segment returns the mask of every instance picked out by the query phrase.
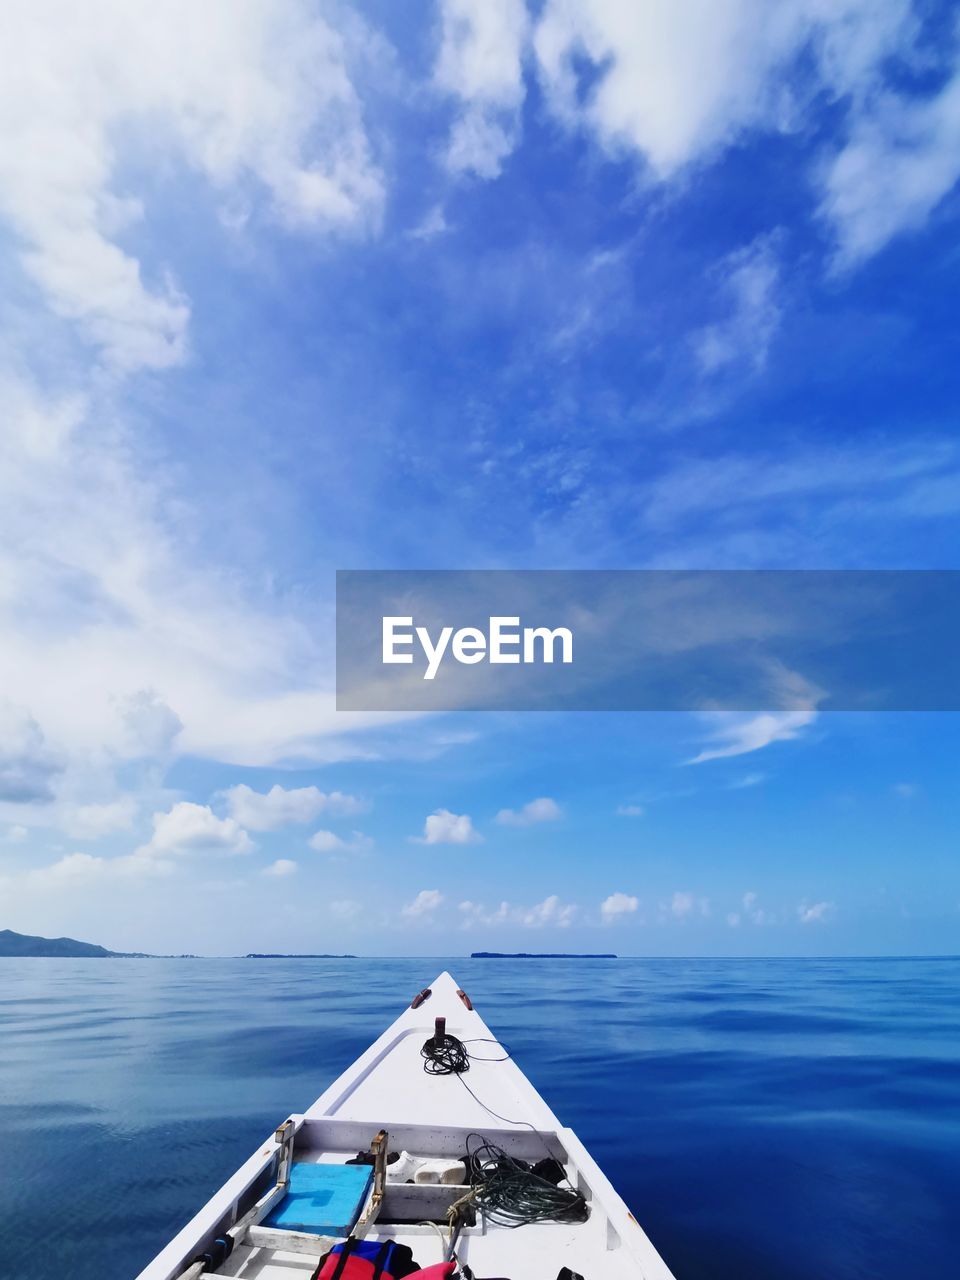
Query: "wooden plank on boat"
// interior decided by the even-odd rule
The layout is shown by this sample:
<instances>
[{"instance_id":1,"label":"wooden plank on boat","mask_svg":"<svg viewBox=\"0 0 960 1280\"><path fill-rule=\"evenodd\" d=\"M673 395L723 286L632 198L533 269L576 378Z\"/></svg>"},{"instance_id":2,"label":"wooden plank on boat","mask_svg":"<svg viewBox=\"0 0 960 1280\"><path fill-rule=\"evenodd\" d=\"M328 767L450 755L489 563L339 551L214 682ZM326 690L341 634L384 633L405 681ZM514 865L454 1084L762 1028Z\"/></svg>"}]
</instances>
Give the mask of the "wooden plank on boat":
<instances>
[{"instance_id":1,"label":"wooden plank on boat","mask_svg":"<svg viewBox=\"0 0 960 1280\"><path fill-rule=\"evenodd\" d=\"M314 1235L310 1233L284 1230L256 1225L247 1228L243 1243L251 1247L290 1252L319 1258L331 1249L338 1240L334 1237Z\"/></svg>"}]
</instances>

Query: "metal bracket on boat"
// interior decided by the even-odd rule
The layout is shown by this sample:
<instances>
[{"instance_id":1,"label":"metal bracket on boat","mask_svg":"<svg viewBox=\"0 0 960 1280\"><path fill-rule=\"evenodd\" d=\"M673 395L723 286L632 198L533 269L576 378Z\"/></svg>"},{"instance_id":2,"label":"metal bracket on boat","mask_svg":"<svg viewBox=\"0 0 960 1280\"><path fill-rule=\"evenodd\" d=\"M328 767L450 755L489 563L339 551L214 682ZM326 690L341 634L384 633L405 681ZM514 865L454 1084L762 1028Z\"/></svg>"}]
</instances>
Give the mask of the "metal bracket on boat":
<instances>
[{"instance_id":1,"label":"metal bracket on boat","mask_svg":"<svg viewBox=\"0 0 960 1280\"><path fill-rule=\"evenodd\" d=\"M416 995L411 1003L410 1008L416 1010L432 995L432 989L426 986Z\"/></svg>"},{"instance_id":2,"label":"metal bracket on boat","mask_svg":"<svg viewBox=\"0 0 960 1280\"><path fill-rule=\"evenodd\" d=\"M381 1129L372 1140L370 1150L374 1158L374 1176L372 1193L363 1213L358 1221L353 1234L359 1234L370 1226L376 1219L382 1206L386 1187L387 1156L388 1148L388 1135L386 1130Z\"/></svg>"},{"instance_id":3,"label":"metal bracket on boat","mask_svg":"<svg viewBox=\"0 0 960 1280\"><path fill-rule=\"evenodd\" d=\"M291 1167L293 1160L293 1151L295 1135L295 1126L292 1119L287 1119L275 1132L275 1140L280 1148L276 1187L286 1190L289 1184Z\"/></svg>"},{"instance_id":4,"label":"metal bracket on boat","mask_svg":"<svg viewBox=\"0 0 960 1280\"><path fill-rule=\"evenodd\" d=\"M464 990L458 989L456 993L458 997L468 1011L473 1011L473 1005L471 999Z\"/></svg>"}]
</instances>

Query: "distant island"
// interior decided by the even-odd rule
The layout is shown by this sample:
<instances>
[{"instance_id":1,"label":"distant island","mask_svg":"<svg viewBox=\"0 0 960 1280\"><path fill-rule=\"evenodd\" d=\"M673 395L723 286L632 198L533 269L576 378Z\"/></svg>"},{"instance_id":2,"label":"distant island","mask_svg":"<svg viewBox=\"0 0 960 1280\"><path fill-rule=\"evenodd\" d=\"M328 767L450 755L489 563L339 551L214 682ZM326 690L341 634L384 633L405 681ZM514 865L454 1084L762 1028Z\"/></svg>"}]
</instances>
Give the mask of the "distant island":
<instances>
[{"instance_id":1,"label":"distant island","mask_svg":"<svg viewBox=\"0 0 960 1280\"><path fill-rule=\"evenodd\" d=\"M346 954L306 953L248 953L242 958L249 959L355 959L356 955Z\"/></svg>"},{"instance_id":2,"label":"distant island","mask_svg":"<svg viewBox=\"0 0 960 1280\"><path fill-rule=\"evenodd\" d=\"M505 953L483 951L471 953L471 959L617 959L617 955L613 953Z\"/></svg>"}]
</instances>

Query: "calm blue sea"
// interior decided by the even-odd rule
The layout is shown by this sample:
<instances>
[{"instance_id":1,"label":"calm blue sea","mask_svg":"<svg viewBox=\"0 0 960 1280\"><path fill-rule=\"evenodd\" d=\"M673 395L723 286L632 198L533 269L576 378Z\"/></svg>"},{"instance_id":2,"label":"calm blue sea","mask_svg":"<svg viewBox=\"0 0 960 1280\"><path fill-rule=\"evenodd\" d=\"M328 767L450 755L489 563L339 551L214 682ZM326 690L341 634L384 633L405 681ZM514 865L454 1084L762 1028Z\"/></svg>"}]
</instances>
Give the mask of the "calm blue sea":
<instances>
[{"instance_id":1,"label":"calm blue sea","mask_svg":"<svg viewBox=\"0 0 960 1280\"><path fill-rule=\"evenodd\" d=\"M613 962L416 960L384 961L0 960L0 1198L6 1221L0 1236L0 1276L30 1280L129 1280L281 1118L307 1106L436 972L449 967L560 1117L579 1132L681 1280L956 1280L960 1269L960 960L624 960Z\"/></svg>"}]
</instances>

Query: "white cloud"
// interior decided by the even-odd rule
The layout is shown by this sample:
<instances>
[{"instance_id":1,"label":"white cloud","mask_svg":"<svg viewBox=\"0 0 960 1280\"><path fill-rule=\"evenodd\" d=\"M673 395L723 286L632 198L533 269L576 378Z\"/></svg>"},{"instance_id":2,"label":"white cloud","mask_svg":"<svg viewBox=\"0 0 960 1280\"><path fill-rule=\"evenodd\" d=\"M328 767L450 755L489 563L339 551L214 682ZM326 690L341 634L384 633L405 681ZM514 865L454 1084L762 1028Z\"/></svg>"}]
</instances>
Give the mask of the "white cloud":
<instances>
[{"instance_id":1,"label":"white cloud","mask_svg":"<svg viewBox=\"0 0 960 1280\"><path fill-rule=\"evenodd\" d=\"M797 907L797 913L800 923L804 925L824 923L835 913L836 907L833 902L823 901L810 904L804 901Z\"/></svg>"},{"instance_id":2,"label":"white cloud","mask_svg":"<svg viewBox=\"0 0 960 1280\"><path fill-rule=\"evenodd\" d=\"M496 816L496 821L503 825L525 827L544 822L559 820L562 816L562 810L555 800L547 797L542 797L533 800L524 805L519 811L508 809L501 809Z\"/></svg>"},{"instance_id":3,"label":"white cloud","mask_svg":"<svg viewBox=\"0 0 960 1280\"><path fill-rule=\"evenodd\" d=\"M27 828L21 825L17 824L9 827L6 833L5 839L9 843L21 843L26 840L29 833Z\"/></svg>"},{"instance_id":4,"label":"white cloud","mask_svg":"<svg viewBox=\"0 0 960 1280\"><path fill-rule=\"evenodd\" d=\"M280 858L264 868L262 874L266 876L283 878L295 874L297 870L297 864L294 860Z\"/></svg>"},{"instance_id":5,"label":"white cloud","mask_svg":"<svg viewBox=\"0 0 960 1280\"><path fill-rule=\"evenodd\" d=\"M317 852L326 853L357 851L372 846L373 840L359 831L353 831L348 838L342 837L331 831L325 830L319 830L309 840L309 846Z\"/></svg>"},{"instance_id":6,"label":"white cloud","mask_svg":"<svg viewBox=\"0 0 960 1280\"><path fill-rule=\"evenodd\" d=\"M0 87L0 211L22 242L22 264L56 314L76 324L112 365L121 369L166 367L183 359L189 308L173 282L163 276L146 281L139 261L120 245L120 236L145 215L141 202L116 189L124 153L148 140L154 156L178 152L219 191L252 205L259 187L276 217L289 224L326 228L362 227L377 220L383 196L382 178L371 159L358 99L347 74L343 39L299 0L254 0L239 7L226 0L208 0L200 7L178 0L148 12L116 0L91 0L80 9L62 0L13 0L3 8L4 67Z\"/></svg>"},{"instance_id":7,"label":"white cloud","mask_svg":"<svg viewBox=\"0 0 960 1280\"><path fill-rule=\"evenodd\" d=\"M561 928L565 928L572 924L580 908L573 904L563 904L557 895L550 895L541 902L523 913L521 922L527 927L540 928L549 926Z\"/></svg>"},{"instance_id":8,"label":"white cloud","mask_svg":"<svg viewBox=\"0 0 960 1280\"><path fill-rule=\"evenodd\" d=\"M347 921L355 919L362 913L362 904L355 900L345 899L331 901L330 906L331 913L338 918Z\"/></svg>"},{"instance_id":9,"label":"white cloud","mask_svg":"<svg viewBox=\"0 0 960 1280\"><path fill-rule=\"evenodd\" d=\"M737 912L731 912L727 914L726 919L728 926L735 928L739 927L741 923L741 915Z\"/></svg>"},{"instance_id":10,"label":"white cloud","mask_svg":"<svg viewBox=\"0 0 960 1280\"><path fill-rule=\"evenodd\" d=\"M697 914L705 917L710 915L710 902L706 897L698 897L688 891L675 891L672 896L667 909L676 919L685 919Z\"/></svg>"},{"instance_id":11,"label":"white cloud","mask_svg":"<svg viewBox=\"0 0 960 1280\"><path fill-rule=\"evenodd\" d=\"M468 815L457 815L445 809L439 809L425 819L424 837L414 837L414 842L429 844L465 844L481 842L482 838L473 827L471 819Z\"/></svg>"},{"instance_id":12,"label":"white cloud","mask_svg":"<svg viewBox=\"0 0 960 1280\"><path fill-rule=\"evenodd\" d=\"M247 833L234 818L219 818L206 806L190 802L177 802L167 813L155 813L153 819L154 832L149 843L136 851L138 855L158 856L187 854L193 852L208 851L229 854L245 854L255 848Z\"/></svg>"},{"instance_id":13,"label":"white cloud","mask_svg":"<svg viewBox=\"0 0 960 1280\"><path fill-rule=\"evenodd\" d=\"M167 876L173 870L170 864L158 859L143 856L139 853L111 858L100 857L81 852L75 852L64 856L56 862L45 867L35 868L23 874L21 880L26 886L39 889L59 889L119 880L132 880Z\"/></svg>"},{"instance_id":14,"label":"white cloud","mask_svg":"<svg viewBox=\"0 0 960 1280\"><path fill-rule=\"evenodd\" d=\"M184 725L178 716L153 690L140 690L119 701L120 710L126 733L128 750L135 757L145 756L153 758L160 758L170 751Z\"/></svg>"},{"instance_id":15,"label":"white cloud","mask_svg":"<svg viewBox=\"0 0 960 1280\"><path fill-rule=\"evenodd\" d=\"M113 801L81 805L71 808L66 812L62 821L63 828L69 835L82 839L97 839L108 834L131 829L138 810L136 800L131 796L123 796Z\"/></svg>"},{"instance_id":16,"label":"white cloud","mask_svg":"<svg viewBox=\"0 0 960 1280\"><path fill-rule=\"evenodd\" d=\"M256 792L245 784L239 784L222 792L231 814L242 826L257 831L274 830L286 825L308 823L322 813L332 816L347 816L360 812L364 805L355 797L341 792L324 793L314 786L290 789L275 784L267 793Z\"/></svg>"},{"instance_id":17,"label":"white cloud","mask_svg":"<svg viewBox=\"0 0 960 1280\"><path fill-rule=\"evenodd\" d=\"M762 784L766 780L767 774L760 772L751 772L733 781L728 784L728 789L733 790L751 789Z\"/></svg>"},{"instance_id":18,"label":"white cloud","mask_svg":"<svg viewBox=\"0 0 960 1280\"><path fill-rule=\"evenodd\" d=\"M624 817L639 817L644 815L645 811L643 806L635 804L622 804L617 806L616 815Z\"/></svg>"},{"instance_id":19,"label":"white cloud","mask_svg":"<svg viewBox=\"0 0 960 1280\"><path fill-rule=\"evenodd\" d=\"M512 152L519 134L519 113L525 94L522 60L530 26L524 0L440 0L442 28L441 41L434 77L437 87L460 101L460 112L452 127L446 158L449 169L455 173L472 173L487 180L500 175L503 160Z\"/></svg>"},{"instance_id":20,"label":"white cloud","mask_svg":"<svg viewBox=\"0 0 960 1280\"><path fill-rule=\"evenodd\" d=\"M427 212L418 224L411 229L407 234L410 239L417 240L429 240L448 231L449 227L444 209L441 204L435 204Z\"/></svg>"},{"instance_id":21,"label":"white cloud","mask_svg":"<svg viewBox=\"0 0 960 1280\"><path fill-rule=\"evenodd\" d=\"M728 256L719 267L723 290L729 301L729 311L725 318L702 329L692 336L698 365L704 374L713 375L734 366L746 366L758 372L765 363L770 345L780 324L781 308L778 298L780 270L772 236L762 236L748 246Z\"/></svg>"},{"instance_id":22,"label":"white cloud","mask_svg":"<svg viewBox=\"0 0 960 1280\"><path fill-rule=\"evenodd\" d=\"M526 928L542 928L546 927L567 928L573 923L579 912L579 907L574 904L563 904L558 895L550 895L541 902L529 907L519 906L503 900L495 909L489 910L482 904L466 901L459 903L459 909L463 916L465 928L476 924L487 926L506 924L519 925Z\"/></svg>"},{"instance_id":23,"label":"white cloud","mask_svg":"<svg viewBox=\"0 0 960 1280\"><path fill-rule=\"evenodd\" d=\"M637 897L620 892L615 892L606 898L601 905L601 913L604 923L611 923L625 915L632 914L637 911L639 904Z\"/></svg>"},{"instance_id":24,"label":"white cloud","mask_svg":"<svg viewBox=\"0 0 960 1280\"><path fill-rule=\"evenodd\" d=\"M403 907L402 912L405 916L416 917L431 913L440 907L445 899L439 890L421 890L414 900Z\"/></svg>"},{"instance_id":25,"label":"white cloud","mask_svg":"<svg viewBox=\"0 0 960 1280\"><path fill-rule=\"evenodd\" d=\"M749 890L743 896L741 902L742 913L738 913L738 924L741 917L754 925L763 926L776 923L776 917L774 913L760 905L758 893Z\"/></svg>"},{"instance_id":26,"label":"white cloud","mask_svg":"<svg viewBox=\"0 0 960 1280\"><path fill-rule=\"evenodd\" d=\"M919 793L919 788L916 784L908 783L899 783L894 785L893 791L896 796L901 799L908 800L916 798Z\"/></svg>"},{"instance_id":27,"label":"white cloud","mask_svg":"<svg viewBox=\"0 0 960 1280\"><path fill-rule=\"evenodd\" d=\"M533 906L516 906L508 902L500 902L498 907L488 911L481 902L461 902L460 909L465 925L519 924L526 929L538 929L549 928L566 929L572 924L581 909L574 904L564 904L554 892Z\"/></svg>"},{"instance_id":28,"label":"white cloud","mask_svg":"<svg viewBox=\"0 0 960 1280\"><path fill-rule=\"evenodd\" d=\"M882 248L895 235L920 228L960 178L960 69L931 97L907 98L891 93L880 94L869 110L855 124L850 138L823 172L821 215L834 225L838 240L837 266L849 268Z\"/></svg>"},{"instance_id":29,"label":"white cloud","mask_svg":"<svg viewBox=\"0 0 960 1280\"><path fill-rule=\"evenodd\" d=\"M686 763L699 764L713 760L731 758L760 750L776 742L794 740L800 735L801 731L816 720L817 712L811 708L803 710L761 713L747 718L732 715L726 718L726 722L711 738L718 744L703 750Z\"/></svg>"},{"instance_id":30,"label":"white cloud","mask_svg":"<svg viewBox=\"0 0 960 1280\"><path fill-rule=\"evenodd\" d=\"M785 0L772 7L763 0L697 0L682 6L663 0L631 5L614 0L547 0L533 40L550 106L572 127L588 128L610 154L637 153L655 179L667 180L689 165L708 160L749 131L784 132L799 127L805 102L820 92L848 98L854 105L876 80L885 57L901 42L908 28L909 0L877 6L872 0ZM788 74L799 66L803 73L803 86ZM588 86L581 71L587 63L594 76Z\"/></svg>"},{"instance_id":31,"label":"white cloud","mask_svg":"<svg viewBox=\"0 0 960 1280\"><path fill-rule=\"evenodd\" d=\"M0 696L0 800L15 803L46 803L53 799L53 782L63 769L63 763L48 746L40 726L29 712Z\"/></svg>"}]
</instances>

